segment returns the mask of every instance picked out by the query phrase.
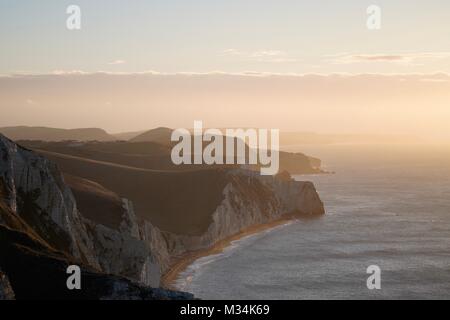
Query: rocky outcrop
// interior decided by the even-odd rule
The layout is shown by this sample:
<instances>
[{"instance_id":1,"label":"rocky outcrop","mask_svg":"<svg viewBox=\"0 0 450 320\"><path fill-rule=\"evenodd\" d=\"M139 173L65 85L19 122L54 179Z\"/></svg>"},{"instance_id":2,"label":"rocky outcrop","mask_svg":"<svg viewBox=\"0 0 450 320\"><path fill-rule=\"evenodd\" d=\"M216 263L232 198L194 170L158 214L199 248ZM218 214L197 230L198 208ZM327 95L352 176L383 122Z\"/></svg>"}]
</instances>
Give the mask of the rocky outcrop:
<instances>
[{"instance_id":1,"label":"rocky outcrop","mask_svg":"<svg viewBox=\"0 0 450 320\"><path fill-rule=\"evenodd\" d=\"M87 300L154 300L193 299L192 294L152 288L135 283L123 277L101 273L85 265L80 265L81 273L81 288L77 290L70 290L67 286L67 280L68 276L66 272L68 266L80 263L64 253L50 247L42 240L20 230L12 229L0 224L0 264L4 272L8 275L10 286L6 282L5 278L0 278L0 294L5 293L6 298L12 298L9 287L14 288L14 296L19 300L27 299L38 300L46 299L57 300L76 300L80 299Z\"/></svg>"},{"instance_id":2,"label":"rocky outcrop","mask_svg":"<svg viewBox=\"0 0 450 320\"><path fill-rule=\"evenodd\" d=\"M132 204L124 198L122 221L118 229L110 228L86 219L80 214L74 197L69 187L65 184L61 174L55 164L31 151L21 147L0 135L0 188L2 192L2 201L19 217L28 224L35 233L53 247L98 270L110 274L121 275L143 284L155 287L159 287L160 269L150 249L148 243L141 241Z\"/></svg>"},{"instance_id":3,"label":"rocky outcrop","mask_svg":"<svg viewBox=\"0 0 450 320\"><path fill-rule=\"evenodd\" d=\"M15 298L13 290L11 286L8 278L5 274L1 272L1 268L0 270L0 300L14 300Z\"/></svg>"},{"instance_id":4,"label":"rocky outcrop","mask_svg":"<svg viewBox=\"0 0 450 320\"><path fill-rule=\"evenodd\" d=\"M65 184L55 164L31 151L21 147L4 137L0 135L0 182L3 200L13 212L17 213L37 234L54 247L62 251L68 252L76 258L94 267L99 267L98 260L93 253L93 243L88 234L82 217L78 211L75 200L71 191Z\"/></svg>"},{"instance_id":5,"label":"rocky outcrop","mask_svg":"<svg viewBox=\"0 0 450 320\"><path fill-rule=\"evenodd\" d=\"M158 261L155 257L154 252L149 243L141 240L137 227L137 220L132 212L132 207L128 205L124 211L124 220L119 230L112 229L100 224L95 224L91 222L87 222L90 226L90 234L94 244L94 251L99 260L100 265L102 270L107 273L121 275L149 286L155 287L159 287L160 279L160 269Z\"/></svg>"}]
</instances>

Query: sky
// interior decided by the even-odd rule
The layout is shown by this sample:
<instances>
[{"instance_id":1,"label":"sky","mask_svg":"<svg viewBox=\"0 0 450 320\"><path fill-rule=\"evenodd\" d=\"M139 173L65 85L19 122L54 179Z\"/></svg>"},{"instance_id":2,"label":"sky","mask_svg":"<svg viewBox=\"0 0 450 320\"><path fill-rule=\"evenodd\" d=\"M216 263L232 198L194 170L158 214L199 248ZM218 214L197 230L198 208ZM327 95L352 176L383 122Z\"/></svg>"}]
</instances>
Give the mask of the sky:
<instances>
[{"instance_id":1,"label":"sky","mask_svg":"<svg viewBox=\"0 0 450 320\"><path fill-rule=\"evenodd\" d=\"M78 127L101 127L111 132L142 130L158 126L189 127L196 120L203 120L207 127L262 127L286 130L337 133L386 133L415 134L441 140L450 139L449 123L450 79L450 2L446 0L344 0L340 1L328 0L303 1L299 0L167 0L161 1L125 0L0 0L0 112L0 126L33 125L73 128ZM381 7L381 30L369 30L366 24L368 17L366 10L371 4ZM78 5L81 10L81 30L67 30L68 5Z\"/></svg>"},{"instance_id":2,"label":"sky","mask_svg":"<svg viewBox=\"0 0 450 320\"><path fill-rule=\"evenodd\" d=\"M318 73L347 72L358 73L375 72L379 73L450 72L450 2L446 0L398 0L394 1L370 0L318 0L314 1L280 0L135 0L131 2L122 0L0 0L0 31L1 47L0 74L21 73L45 73L61 70L132 72L151 70L161 72L209 72L213 71L234 72L252 71L282 73ZM69 31L66 27L66 8L73 3L81 8L81 30ZM382 9L381 30L373 31L366 27L367 9L373 3Z\"/></svg>"}]
</instances>

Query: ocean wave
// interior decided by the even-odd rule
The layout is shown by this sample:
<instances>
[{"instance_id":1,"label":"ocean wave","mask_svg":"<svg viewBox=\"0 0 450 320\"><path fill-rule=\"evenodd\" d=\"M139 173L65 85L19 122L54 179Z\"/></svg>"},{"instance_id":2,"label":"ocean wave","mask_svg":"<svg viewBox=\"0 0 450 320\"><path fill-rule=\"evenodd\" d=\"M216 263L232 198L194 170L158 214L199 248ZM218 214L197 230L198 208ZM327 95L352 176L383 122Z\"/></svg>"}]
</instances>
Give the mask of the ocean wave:
<instances>
[{"instance_id":1,"label":"ocean wave","mask_svg":"<svg viewBox=\"0 0 450 320\"><path fill-rule=\"evenodd\" d=\"M230 242L230 244L220 253L202 257L196 260L191 264L182 272L178 276L174 283L174 287L178 290L183 291L189 291L189 288L195 276L200 274L205 267L211 263L227 258L234 254L238 249L243 248L268 235L281 229L298 222L296 219L254 234L251 234Z\"/></svg>"}]
</instances>

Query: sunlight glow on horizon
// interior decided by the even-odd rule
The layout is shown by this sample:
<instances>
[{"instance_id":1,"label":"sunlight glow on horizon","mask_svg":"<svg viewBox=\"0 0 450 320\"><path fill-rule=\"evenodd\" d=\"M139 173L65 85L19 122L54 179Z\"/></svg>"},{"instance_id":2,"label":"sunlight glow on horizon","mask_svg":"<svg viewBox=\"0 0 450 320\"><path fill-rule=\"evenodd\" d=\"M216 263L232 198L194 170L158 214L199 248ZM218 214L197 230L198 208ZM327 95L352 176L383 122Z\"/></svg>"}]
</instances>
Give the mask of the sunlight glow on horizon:
<instances>
[{"instance_id":1,"label":"sunlight glow on horizon","mask_svg":"<svg viewBox=\"0 0 450 320\"><path fill-rule=\"evenodd\" d=\"M0 126L33 125L69 128L80 127L100 127L112 132L129 131L162 126L187 127L195 120L202 120L210 127L254 127L277 128L288 131L343 133L400 134L414 135L434 141L450 141L450 109L450 42L448 36L450 13L450 2L446 0L421 0L375 1L382 10L382 26L380 30L367 30L367 7L374 3L357 0L336 1L214 0L136 0L131 4L119 0L33 1L0 0L0 109L9 115L0 119ZM72 4L80 5L82 15L82 30L69 31L66 27L66 7Z\"/></svg>"}]
</instances>

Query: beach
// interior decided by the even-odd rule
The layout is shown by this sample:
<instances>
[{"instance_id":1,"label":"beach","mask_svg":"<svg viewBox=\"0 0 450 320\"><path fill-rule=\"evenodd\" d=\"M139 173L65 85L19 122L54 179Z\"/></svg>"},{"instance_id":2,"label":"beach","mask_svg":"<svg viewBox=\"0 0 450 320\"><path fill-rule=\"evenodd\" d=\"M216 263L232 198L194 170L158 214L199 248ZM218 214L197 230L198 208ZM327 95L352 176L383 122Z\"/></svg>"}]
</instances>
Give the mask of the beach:
<instances>
[{"instance_id":1,"label":"beach","mask_svg":"<svg viewBox=\"0 0 450 320\"><path fill-rule=\"evenodd\" d=\"M284 215L278 219L270 222L249 227L242 230L240 232L221 240L217 242L211 247L199 250L188 252L180 256L173 259L173 262L170 268L161 278L161 287L166 289L177 290L174 286L175 281L176 281L181 273L193 263L200 258L221 253L228 247L230 246L232 242L276 227L293 221L299 218L297 215Z\"/></svg>"}]
</instances>

